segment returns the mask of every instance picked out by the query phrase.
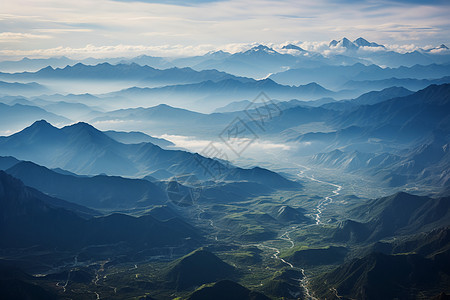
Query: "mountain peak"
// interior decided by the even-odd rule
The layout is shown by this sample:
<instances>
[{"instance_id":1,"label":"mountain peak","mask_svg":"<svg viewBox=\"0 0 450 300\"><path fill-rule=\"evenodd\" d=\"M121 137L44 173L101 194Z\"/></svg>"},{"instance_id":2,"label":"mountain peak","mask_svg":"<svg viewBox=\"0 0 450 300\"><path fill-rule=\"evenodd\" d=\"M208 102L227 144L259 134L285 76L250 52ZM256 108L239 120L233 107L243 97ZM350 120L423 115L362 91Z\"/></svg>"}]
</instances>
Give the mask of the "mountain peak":
<instances>
[{"instance_id":1,"label":"mountain peak","mask_svg":"<svg viewBox=\"0 0 450 300\"><path fill-rule=\"evenodd\" d=\"M226 52L222 50L217 50L219 51L211 51L206 54L206 56L213 57L223 57L228 56L231 54L228 52Z\"/></svg>"},{"instance_id":2,"label":"mountain peak","mask_svg":"<svg viewBox=\"0 0 450 300\"><path fill-rule=\"evenodd\" d=\"M80 122L75 124L67 126L61 129L61 131L71 135L73 139L77 139L81 137L82 139L89 138L93 139L98 143L106 143L114 140L109 137L101 131L100 131L91 125L87 123L83 122Z\"/></svg>"},{"instance_id":3,"label":"mountain peak","mask_svg":"<svg viewBox=\"0 0 450 300\"><path fill-rule=\"evenodd\" d=\"M50 66L46 66L48 67L43 68L38 71L38 73L41 72L41 73L46 72L50 72L56 70L52 67Z\"/></svg>"},{"instance_id":4,"label":"mountain peak","mask_svg":"<svg viewBox=\"0 0 450 300\"><path fill-rule=\"evenodd\" d=\"M329 45L329 47L335 47L340 46L345 48L348 50L355 50L359 47L358 46L352 43L348 38L344 37L343 39L338 41L334 40L331 41Z\"/></svg>"},{"instance_id":5,"label":"mountain peak","mask_svg":"<svg viewBox=\"0 0 450 300\"><path fill-rule=\"evenodd\" d=\"M265 79L258 80L258 83L263 84L265 86L269 85L273 86L277 86L280 85L273 80L269 78L265 78Z\"/></svg>"},{"instance_id":6,"label":"mountain peak","mask_svg":"<svg viewBox=\"0 0 450 300\"><path fill-rule=\"evenodd\" d=\"M77 123L76 123L72 125L70 125L64 128L70 127L73 128L87 129L94 130L98 131L97 130L97 129L91 125L87 123L83 122L79 122Z\"/></svg>"},{"instance_id":7,"label":"mountain peak","mask_svg":"<svg viewBox=\"0 0 450 300\"><path fill-rule=\"evenodd\" d=\"M42 120L35 121L30 127L40 128L45 127L53 127L52 125L45 120L44 119L40 119Z\"/></svg>"},{"instance_id":8,"label":"mountain peak","mask_svg":"<svg viewBox=\"0 0 450 300\"><path fill-rule=\"evenodd\" d=\"M342 46L348 49L353 49L358 47L350 41L350 40L345 37L342 40Z\"/></svg>"},{"instance_id":9,"label":"mountain peak","mask_svg":"<svg viewBox=\"0 0 450 300\"><path fill-rule=\"evenodd\" d=\"M22 132L29 132L27 133L34 132L44 132L55 131L60 130L49 123L45 120L38 120L40 121L35 121L33 124L21 131Z\"/></svg>"},{"instance_id":10,"label":"mountain peak","mask_svg":"<svg viewBox=\"0 0 450 300\"><path fill-rule=\"evenodd\" d=\"M350 40L345 37L342 39L343 44L344 43L347 43L352 42Z\"/></svg>"},{"instance_id":11,"label":"mountain peak","mask_svg":"<svg viewBox=\"0 0 450 300\"><path fill-rule=\"evenodd\" d=\"M333 47L337 46L338 42L339 41L333 40L329 43L329 47Z\"/></svg>"},{"instance_id":12,"label":"mountain peak","mask_svg":"<svg viewBox=\"0 0 450 300\"><path fill-rule=\"evenodd\" d=\"M373 42L370 42L365 39L361 37L358 38L352 42L347 38L345 37L339 41L333 40L329 43L329 47L335 47L340 46L347 49L348 50L356 50L361 47L378 47L385 48L384 46Z\"/></svg>"},{"instance_id":13,"label":"mountain peak","mask_svg":"<svg viewBox=\"0 0 450 300\"><path fill-rule=\"evenodd\" d=\"M177 289L185 289L194 286L198 286L202 284L212 282L229 277L233 274L234 268L230 265L224 262L214 254L202 248L200 248L185 256L173 262L167 271L166 276L167 281L175 285Z\"/></svg>"},{"instance_id":14,"label":"mountain peak","mask_svg":"<svg viewBox=\"0 0 450 300\"><path fill-rule=\"evenodd\" d=\"M365 39L361 37L360 37L354 41L353 40L353 44L354 44L359 47L380 47L385 48L384 46L373 42L370 42Z\"/></svg>"},{"instance_id":15,"label":"mountain peak","mask_svg":"<svg viewBox=\"0 0 450 300\"><path fill-rule=\"evenodd\" d=\"M167 111L177 110L180 109L166 104L159 104L157 105L150 108L152 108L156 110Z\"/></svg>"},{"instance_id":16,"label":"mountain peak","mask_svg":"<svg viewBox=\"0 0 450 300\"><path fill-rule=\"evenodd\" d=\"M290 44L283 46L282 49L289 50L295 50L303 52L307 52L305 50L298 46L291 44Z\"/></svg>"},{"instance_id":17,"label":"mountain peak","mask_svg":"<svg viewBox=\"0 0 450 300\"><path fill-rule=\"evenodd\" d=\"M264 45L260 45L253 47L245 52L243 52L248 54L251 53L262 53L277 54L277 52L271 48Z\"/></svg>"},{"instance_id":18,"label":"mountain peak","mask_svg":"<svg viewBox=\"0 0 450 300\"><path fill-rule=\"evenodd\" d=\"M357 38L354 42L354 43L359 45L360 43L363 44L369 44L369 42L365 39L361 37Z\"/></svg>"}]
</instances>

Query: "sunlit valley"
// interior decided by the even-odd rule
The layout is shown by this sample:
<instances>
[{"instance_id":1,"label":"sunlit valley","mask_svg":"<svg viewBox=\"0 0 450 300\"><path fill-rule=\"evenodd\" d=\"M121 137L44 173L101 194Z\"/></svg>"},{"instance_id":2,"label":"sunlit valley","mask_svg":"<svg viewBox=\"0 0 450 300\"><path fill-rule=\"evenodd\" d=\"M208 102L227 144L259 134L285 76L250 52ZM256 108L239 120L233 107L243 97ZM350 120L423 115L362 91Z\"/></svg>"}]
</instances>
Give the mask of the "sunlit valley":
<instances>
[{"instance_id":1,"label":"sunlit valley","mask_svg":"<svg viewBox=\"0 0 450 300\"><path fill-rule=\"evenodd\" d=\"M27 52L14 43L29 35L13 38L8 24L0 55L0 299L224 299L231 300L262 299L448 299L450 295L450 51L443 40L421 47L397 41L388 44L359 34L324 42L243 43L198 53L174 55L168 46L157 52L97 55L84 49L83 56L63 52L69 48L54 48L63 55L43 55L44 50ZM226 3L181 5L177 2L161 4L143 1L127 3L135 6L188 10ZM434 4L444 11L449 11L448 4ZM93 25L91 31L102 30Z\"/></svg>"}]
</instances>

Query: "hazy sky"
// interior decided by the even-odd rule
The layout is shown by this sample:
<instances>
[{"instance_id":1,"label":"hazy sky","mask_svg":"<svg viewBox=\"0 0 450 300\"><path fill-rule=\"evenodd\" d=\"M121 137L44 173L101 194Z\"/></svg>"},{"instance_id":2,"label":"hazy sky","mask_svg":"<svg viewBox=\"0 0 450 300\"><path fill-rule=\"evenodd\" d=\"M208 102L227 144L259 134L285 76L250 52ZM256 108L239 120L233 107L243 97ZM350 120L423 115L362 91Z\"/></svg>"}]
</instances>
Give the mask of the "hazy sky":
<instances>
[{"instance_id":1,"label":"hazy sky","mask_svg":"<svg viewBox=\"0 0 450 300\"><path fill-rule=\"evenodd\" d=\"M410 49L415 46L436 45L450 42L450 0L421 1L391 0L387 1L325 0L304 1L278 0L256 1L252 0L230 1L205 0L187 1L172 0L168 1L88 0L65 1L57 0L2 0L0 4L0 57L68 55L73 57L135 55L144 53L155 55L189 55L221 48L226 50L235 51L252 43L278 44L290 41L328 42L332 39L339 39L345 36L352 40L360 36L375 42L392 45L409 45Z\"/></svg>"}]
</instances>

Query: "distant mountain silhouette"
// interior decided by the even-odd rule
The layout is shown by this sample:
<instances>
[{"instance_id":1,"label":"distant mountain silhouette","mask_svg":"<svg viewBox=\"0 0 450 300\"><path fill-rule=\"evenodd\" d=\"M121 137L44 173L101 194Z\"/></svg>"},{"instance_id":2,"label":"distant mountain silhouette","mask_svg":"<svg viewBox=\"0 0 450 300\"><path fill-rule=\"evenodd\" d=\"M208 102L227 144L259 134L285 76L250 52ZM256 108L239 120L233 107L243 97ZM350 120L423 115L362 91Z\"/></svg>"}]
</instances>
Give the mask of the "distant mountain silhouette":
<instances>
[{"instance_id":1,"label":"distant mountain silhouette","mask_svg":"<svg viewBox=\"0 0 450 300\"><path fill-rule=\"evenodd\" d=\"M0 170L4 171L12 167L18 163L21 162L15 158L10 156L4 157L0 156Z\"/></svg>"},{"instance_id":2,"label":"distant mountain silhouette","mask_svg":"<svg viewBox=\"0 0 450 300\"><path fill-rule=\"evenodd\" d=\"M0 62L0 70L7 72L36 71L45 67L49 66L58 67L62 67L76 63L75 61L63 56L64 57L55 57L44 59L32 59L25 57L23 59L16 61L4 61Z\"/></svg>"},{"instance_id":3,"label":"distant mountain silhouette","mask_svg":"<svg viewBox=\"0 0 450 300\"><path fill-rule=\"evenodd\" d=\"M117 97L129 99L136 101L142 101L151 97L157 98L159 102L170 103L176 102L185 107L190 103L190 107L201 104L200 109L213 109L220 105L224 105L232 101L237 101L247 99L253 99L262 92L268 93L271 97L280 100L302 99L309 100L315 100L327 96L334 96L336 93L327 89L316 83L310 81L306 84L297 86L290 86L278 84L271 79L244 81L233 79L226 79L216 82L209 80L198 83L169 85L163 87L147 88L134 87L103 95L105 97ZM183 98L183 102L179 101Z\"/></svg>"},{"instance_id":4,"label":"distant mountain silhouette","mask_svg":"<svg viewBox=\"0 0 450 300\"><path fill-rule=\"evenodd\" d=\"M292 68L286 71L275 73L269 77L280 84L297 85L305 84L311 82L315 82L328 88L337 89L355 89L364 92L370 91L376 89L381 89L393 86L402 86L409 89L416 89L425 88L427 85L416 88L410 85L406 86L401 84L403 80L425 80L440 78L450 75L450 68L444 65L433 64L423 65L416 65L408 67L386 68L382 68L377 65L365 65L361 63L343 66L337 65L328 65L309 67ZM374 81L376 80L387 80L388 84L370 85L370 82L364 83L366 81ZM392 81L392 78L396 78L401 81ZM364 82L360 86L359 82Z\"/></svg>"},{"instance_id":5,"label":"distant mountain silhouette","mask_svg":"<svg viewBox=\"0 0 450 300\"><path fill-rule=\"evenodd\" d=\"M392 86L393 87L386 88L380 91L372 91L364 94L354 99L350 100L344 100L326 103L321 106L324 108L336 110L346 110L353 109L360 105L371 105L375 104L394 98L402 97L407 96L412 94L413 92L409 90L402 87L398 87Z\"/></svg>"},{"instance_id":6,"label":"distant mountain silhouette","mask_svg":"<svg viewBox=\"0 0 450 300\"><path fill-rule=\"evenodd\" d=\"M146 82L161 83L168 84L201 82L207 80L218 81L226 79L234 79L238 80L249 81L248 78L239 77L215 70L208 70L196 71L190 68L173 68L160 70L146 65L142 66L135 63L127 64L120 63L115 65L106 62L95 65L87 65L79 63L72 66L68 65L63 68L57 68L55 69L50 66L43 68L36 72L28 72L8 74L6 73L0 74L0 78L27 79L57 79L86 80L136 80Z\"/></svg>"},{"instance_id":7,"label":"distant mountain silhouette","mask_svg":"<svg viewBox=\"0 0 450 300\"><path fill-rule=\"evenodd\" d=\"M24 127L29 126L32 122L43 119L47 119L51 122L62 125L72 123L69 119L49 112L41 108L35 106L25 105L20 104L8 105L0 103L0 128L7 128L12 132L19 130Z\"/></svg>"},{"instance_id":8,"label":"distant mountain silhouette","mask_svg":"<svg viewBox=\"0 0 450 300\"><path fill-rule=\"evenodd\" d=\"M341 88L348 89L357 89L367 91L378 90L387 88L395 86L402 87L414 91L418 90L423 89L432 84L441 84L450 83L450 76L443 76L445 77L434 79L426 79L404 78L396 78L394 77L385 79L373 80L351 80L345 83Z\"/></svg>"},{"instance_id":9,"label":"distant mountain silhouette","mask_svg":"<svg viewBox=\"0 0 450 300\"><path fill-rule=\"evenodd\" d=\"M156 145L163 148L175 145L171 142L161 138L156 138L145 134L141 132L122 132L109 130L104 132L105 134L119 142L126 144L149 143Z\"/></svg>"},{"instance_id":10,"label":"distant mountain silhouette","mask_svg":"<svg viewBox=\"0 0 450 300\"><path fill-rule=\"evenodd\" d=\"M35 82L28 83L10 82L0 81L0 94L17 95L27 96L28 95L37 95L50 92L50 90L42 85Z\"/></svg>"}]
</instances>

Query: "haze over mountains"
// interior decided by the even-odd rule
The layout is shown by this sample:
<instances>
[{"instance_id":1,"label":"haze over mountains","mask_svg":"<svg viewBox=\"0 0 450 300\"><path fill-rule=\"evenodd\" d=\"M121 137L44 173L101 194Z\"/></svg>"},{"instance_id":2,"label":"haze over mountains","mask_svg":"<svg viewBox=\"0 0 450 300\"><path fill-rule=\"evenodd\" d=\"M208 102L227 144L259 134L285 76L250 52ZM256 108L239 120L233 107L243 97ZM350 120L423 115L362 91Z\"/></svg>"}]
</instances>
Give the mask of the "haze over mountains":
<instances>
[{"instance_id":1,"label":"haze over mountains","mask_svg":"<svg viewBox=\"0 0 450 300\"><path fill-rule=\"evenodd\" d=\"M259 44L235 52L217 51L189 57L158 57L148 56L77 60L64 57L0 62L0 294L31 299L430 299L450 295L449 238L450 214L450 51L443 45L407 52L361 38L334 40L315 48L305 43Z\"/></svg>"}]
</instances>

